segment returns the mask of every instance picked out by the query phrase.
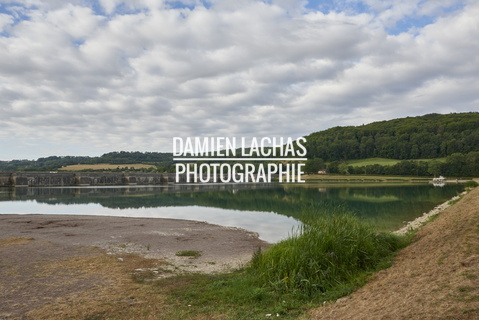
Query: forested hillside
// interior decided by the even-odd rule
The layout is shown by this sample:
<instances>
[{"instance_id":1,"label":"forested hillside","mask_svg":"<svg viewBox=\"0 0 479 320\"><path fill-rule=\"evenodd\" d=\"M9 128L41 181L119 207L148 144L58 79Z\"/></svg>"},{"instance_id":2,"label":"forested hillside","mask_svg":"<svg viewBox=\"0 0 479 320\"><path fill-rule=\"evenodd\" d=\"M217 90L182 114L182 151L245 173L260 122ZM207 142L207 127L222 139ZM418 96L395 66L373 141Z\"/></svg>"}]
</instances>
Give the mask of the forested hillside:
<instances>
[{"instance_id":1,"label":"forested hillside","mask_svg":"<svg viewBox=\"0 0 479 320\"><path fill-rule=\"evenodd\" d=\"M479 176L479 112L472 112L445 115L434 114L383 121L355 127L337 127L313 133L306 137L307 156L310 160L306 161L305 171L309 173L317 173L319 169L327 169L330 173L410 175L423 176L429 175L466 176ZM0 171L35 170L35 171L56 170L64 166L79 164L152 164L158 168L138 169L144 171L174 172L172 153L145 152L127 152L123 151L107 153L99 157L54 156L32 160L0 161ZM347 161L367 158L382 158L404 160L392 165L375 164L362 166L351 166ZM409 161L416 159L436 159L442 157L441 161Z\"/></svg>"},{"instance_id":2,"label":"forested hillside","mask_svg":"<svg viewBox=\"0 0 479 320\"><path fill-rule=\"evenodd\" d=\"M428 159L445 157L457 153L467 154L472 151L479 151L479 112L446 114L430 114L422 116L404 118L378 122L360 126L338 127L310 134L307 138L308 158L320 158L327 162L371 158L375 157L395 159Z\"/></svg>"},{"instance_id":3,"label":"forested hillside","mask_svg":"<svg viewBox=\"0 0 479 320\"><path fill-rule=\"evenodd\" d=\"M146 152L128 152L122 151L120 152L110 152L98 157L74 156L53 156L41 158L34 160L22 160L0 161L0 171L14 171L18 170L35 171L45 171L56 170L64 166L79 164L130 164L134 163L151 164L158 166L170 166L173 158L172 153Z\"/></svg>"}]
</instances>

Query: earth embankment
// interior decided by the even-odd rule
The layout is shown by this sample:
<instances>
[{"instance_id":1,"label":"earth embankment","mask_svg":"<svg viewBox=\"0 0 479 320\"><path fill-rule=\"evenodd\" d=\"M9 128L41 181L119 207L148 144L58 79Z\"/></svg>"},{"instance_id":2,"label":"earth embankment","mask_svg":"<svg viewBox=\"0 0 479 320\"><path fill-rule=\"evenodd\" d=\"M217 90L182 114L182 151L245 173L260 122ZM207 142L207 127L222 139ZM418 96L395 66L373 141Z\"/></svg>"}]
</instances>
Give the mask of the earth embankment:
<instances>
[{"instance_id":1,"label":"earth embankment","mask_svg":"<svg viewBox=\"0 0 479 320\"><path fill-rule=\"evenodd\" d=\"M439 214L435 220L428 223L419 229L412 244L400 252L395 259L393 266L374 275L373 280L349 296L314 310L310 314L312 319L450 319L479 319L479 188L476 188L455 204Z\"/></svg>"}]
</instances>

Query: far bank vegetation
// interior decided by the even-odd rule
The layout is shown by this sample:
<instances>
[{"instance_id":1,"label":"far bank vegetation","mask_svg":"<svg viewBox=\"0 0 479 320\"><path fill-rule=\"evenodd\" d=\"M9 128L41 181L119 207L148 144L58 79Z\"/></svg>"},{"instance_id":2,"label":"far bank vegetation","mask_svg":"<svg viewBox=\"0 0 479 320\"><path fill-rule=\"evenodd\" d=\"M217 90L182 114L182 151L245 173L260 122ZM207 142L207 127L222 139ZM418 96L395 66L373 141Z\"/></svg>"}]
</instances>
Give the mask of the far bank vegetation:
<instances>
[{"instance_id":1,"label":"far bank vegetation","mask_svg":"<svg viewBox=\"0 0 479 320\"><path fill-rule=\"evenodd\" d=\"M305 171L311 174L326 169L328 173L339 174L390 175L425 176L470 177L479 176L479 112L468 112L470 113L434 114L376 122L359 126L336 127L312 133L306 137L307 160ZM174 172L173 153L114 151L98 157L74 156L53 156L31 160L22 160L0 161L0 171L42 171L71 170L102 170L100 165L105 166L103 170L128 170L148 172ZM74 165L88 165L88 167L70 167Z\"/></svg>"},{"instance_id":2,"label":"far bank vegetation","mask_svg":"<svg viewBox=\"0 0 479 320\"><path fill-rule=\"evenodd\" d=\"M142 164L78 164L74 165L70 165L57 169L63 171L80 171L91 170L95 171L100 170L100 171L109 170L133 170L148 169L152 169L150 168L156 169L156 165Z\"/></svg>"}]
</instances>

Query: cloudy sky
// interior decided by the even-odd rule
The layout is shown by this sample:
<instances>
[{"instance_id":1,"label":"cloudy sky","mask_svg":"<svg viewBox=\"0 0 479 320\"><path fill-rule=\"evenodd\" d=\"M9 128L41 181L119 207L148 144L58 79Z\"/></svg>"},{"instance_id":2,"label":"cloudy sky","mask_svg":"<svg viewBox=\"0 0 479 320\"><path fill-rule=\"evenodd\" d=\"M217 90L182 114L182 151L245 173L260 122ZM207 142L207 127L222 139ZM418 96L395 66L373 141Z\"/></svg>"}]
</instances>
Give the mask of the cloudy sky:
<instances>
[{"instance_id":1,"label":"cloudy sky","mask_svg":"<svg viewBox=\"0 0 479 320\"><path fill-rule=\"evenodd\" d=\"M345 0L334 1L276 0L69 0L0 0L0 160L29 159L52 155L98 155L113 151L148 151L171 152L173 137L214 136L241 137L298 137L339 125L359 125L375 121L433 113L479 111L479 0Z\"/></svg>"}]
</instances>

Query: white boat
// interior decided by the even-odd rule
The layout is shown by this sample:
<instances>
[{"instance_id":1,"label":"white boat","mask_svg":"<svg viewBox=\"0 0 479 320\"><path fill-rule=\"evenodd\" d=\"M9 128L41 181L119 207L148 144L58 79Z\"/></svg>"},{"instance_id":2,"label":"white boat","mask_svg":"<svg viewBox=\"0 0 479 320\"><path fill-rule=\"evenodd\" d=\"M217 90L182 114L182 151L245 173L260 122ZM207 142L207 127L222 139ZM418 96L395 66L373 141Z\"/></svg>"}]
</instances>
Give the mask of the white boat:
<instances>
[{"instance_id":1,"label":"white boat","mask_svg":"<svg viewBox=\"0 0 479 320\"><path fill-rule=\"evenodd\" d=\"M437 177L433 178L430 182L431 183L435 186L437 186L441 187L445 185L446 183L446 178L442 176Z\"/></svg>"}]
</instances>

